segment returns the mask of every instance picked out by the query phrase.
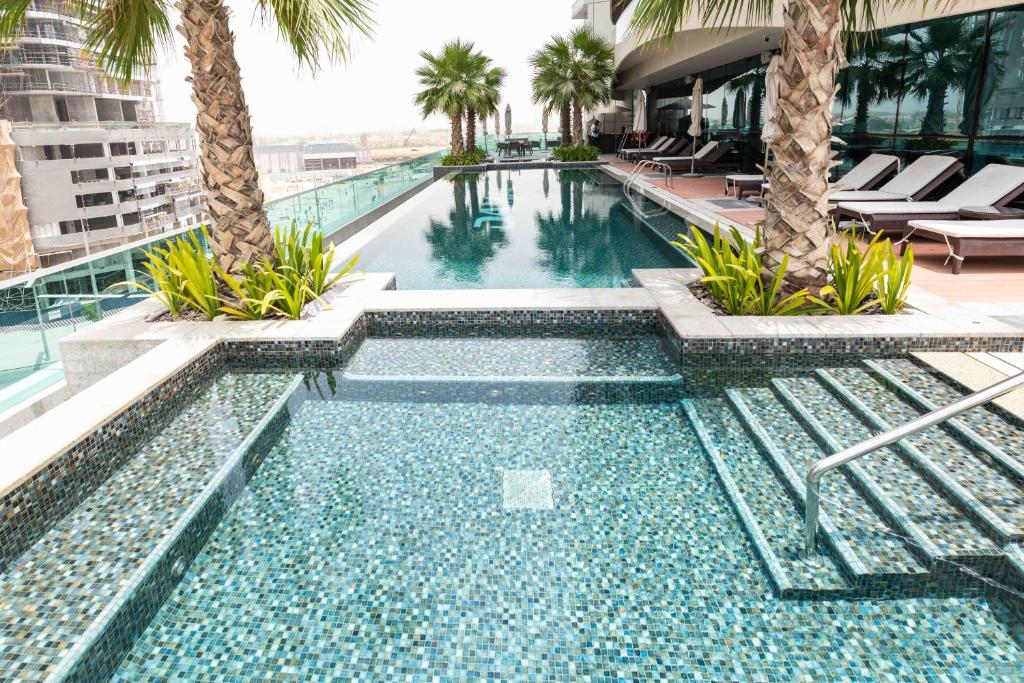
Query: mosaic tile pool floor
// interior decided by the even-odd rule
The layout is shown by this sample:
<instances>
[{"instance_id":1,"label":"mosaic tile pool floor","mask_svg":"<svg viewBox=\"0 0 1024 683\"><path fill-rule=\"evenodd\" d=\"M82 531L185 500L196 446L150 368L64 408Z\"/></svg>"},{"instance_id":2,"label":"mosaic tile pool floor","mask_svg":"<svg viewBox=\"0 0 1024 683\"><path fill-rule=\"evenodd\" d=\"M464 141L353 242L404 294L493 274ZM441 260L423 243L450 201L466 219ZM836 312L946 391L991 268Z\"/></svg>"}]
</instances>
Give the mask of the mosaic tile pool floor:
<instances>
[{"instance_id":1,"label":"mosaic tile pool floor","mask_svg":"<svg viewBox=\"0 0 1024 683\"><path fill-rule=\"evenodd\" d=\"M119 681L337 680L491 680L1019 681L1024 670L1024 627L1002 601L960 597L884 600L778 599L678 400L663 400L664 393L637 391L629 401L580 403L558 392L535 392L533 400L482 400L453 380L424 397L398 379L390 399L362 391L339 372L332 381L316 381L264 463L114 676ZM395 377L415 373L408 360L422 353L429 375L472 376L474 353L453 354L443 362L419 339L366 345L349 364L363 375L386 375L390 355ZM597 348L573 373L632 376L638 364L619 364ZM874 539L883 562L915 563L903 550ZM654 347L637 349L640 365L661 374ZM724 444L737 423L724 411L717 426ZM744 453L730 467L760 466ZM699 397L721 409L722 397ZM757 403L760 416L774 408ZM764 509L766 525L776 511Z\"/></svg>"}]
</instances>

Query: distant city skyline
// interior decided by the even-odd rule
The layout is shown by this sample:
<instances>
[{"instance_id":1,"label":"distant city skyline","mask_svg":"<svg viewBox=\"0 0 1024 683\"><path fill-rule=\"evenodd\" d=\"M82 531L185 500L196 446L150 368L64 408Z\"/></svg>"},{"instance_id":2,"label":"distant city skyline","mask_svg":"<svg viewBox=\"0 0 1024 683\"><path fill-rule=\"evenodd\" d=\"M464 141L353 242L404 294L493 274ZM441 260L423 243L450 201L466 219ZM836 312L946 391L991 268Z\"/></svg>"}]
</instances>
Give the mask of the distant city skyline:
<instances>
[{"instance_id":1,"label":"distant city skyline","mask_svg":"<svg viewBox=\"0 0 1024 683\"><path fill-rule=\"evenodd\" d=\"M401 0L379 0L372 10L377 25L373 38L354 36L352 56L347 64L326 65L314 78L307 70L299 71L286 43L271 29L262 26L251 2L228 0L246 96L257 137L292 135L326 135L442 128L448 124L442 116L422 120L412 100L418 86L414 70L420 63L419 50L437 51L445 41L459 37L473 42L509 73L502 98L512 105L514 128L540 123L540 109L531 102L528 57L552 35L571 29L570 4L559 0L526 0L510 5L464 0L412 3ZM163 54L156 70L161 82L165 120L193 122L195 115L190 86L184 80L190 69L183 55L181 38L176 32L174 50Z\"/></svg>"}]
</instances>

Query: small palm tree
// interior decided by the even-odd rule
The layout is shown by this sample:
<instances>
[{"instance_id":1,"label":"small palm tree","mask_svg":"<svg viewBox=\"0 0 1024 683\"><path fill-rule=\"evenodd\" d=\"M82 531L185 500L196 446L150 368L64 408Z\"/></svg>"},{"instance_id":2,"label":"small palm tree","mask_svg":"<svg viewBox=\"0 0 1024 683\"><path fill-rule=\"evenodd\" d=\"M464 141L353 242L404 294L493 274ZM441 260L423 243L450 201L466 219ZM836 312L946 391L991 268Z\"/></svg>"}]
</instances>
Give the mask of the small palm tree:
<instances>
[{"instance_id":1,"label":"small palm tree","mask_svg":"<svg viewBox=\"0 0 1024 683\"><path fill-rule=\"evenodd\" d=\"M682 23L695 13L706 27L725 27L735 17L744 14L751 25L765 25L779 5L783 8L779 100L776 122L779 132L770 145L776 161L769 171L773 193L766 200L767 215L764 223L765 263L771 269L777 269L788 254L790 268L786 274L790 285L820 287L826 283L828 251L831 242L828 209L828 178L831 162L832 111L837 74L847 65L843 47L844 32L854 37L856 31L875 29L875 12L883 6L883 0L765 0L757 2L738 0L637 0L631 26L641 36L670 41ZM887 7L909 5L913 0L893 0Z\"/></svg>"},{"instance_id":2,"label":"small palm tree","mask_svg":"<svg viewBox=\"0 0 1024 683\"><path fill-rule=\"evenodd\" d=\"M948 92L962 90L980 58L985 39L985 22L966 17L948 19L910 33L908 37L906 62L907 66L905 77L908 92L926 101L926 107L920 130L920 135L942 135L945 131L945 106Z\"/></svg>"},{"instance_id":3,"label":"small palm tree","mask_svg":"<svg viewBox=\"0 0 1024 683\"><path fill-rule=\"evenodd\" d=\"M451 153L456 156L462 155L466 149L463 138L463 120L469 110L473 110L472 121L467 120L467 127L472 126L474 136L476 113L483 102L482 94L485 89L482 85L491 69L489 58L476 50L472 42L457 39L444 44L440 52L435 55L425 51L420 51L420 56L426 62L415 71L423 88L415 97L415 101L420 107L424 118L439 112L449 117L451 124Z\"/></svg>"},{"instance_id":4,"label":"small palm tree","mask_svg":"<svg viewBox=\"0 0 1024 683\"><path fill-rule=\"evenodd\" d=\"M582 26L572 31L566 36L555 36L539 50L532 55L530 61L534 72L532 81L534 102L559 110L563 137L563 144L571 140L580 145L583 141L583 111L592 109L609 101L611 79L614 73L614 50L610 43L596 34L590 26Z\"/></svg>"},{"instance_id":5,"label":"small palm tree","mask_svg":"<svg viewBox=\"0 0 1024 683\"><path fill-rule=\"evenodd\" d=\"M252 150L253 136L226 6L222 0L179 0L175 5L180 13L179 31L185 38L185 53L192 67L190 80L198 112L197 125L201 143L200 163L208 208L212 217L211 246L221 268L237 273L245 264L273 254L273 239L263 207L263 198ZM170 2L146 0L64 0L69 12L80 16L86 36L85 49L96 54L106 73L126 84L153 65L161 49L172 46ZM371 27L367 0L256 0L263 21L276 24L281 37L290 44L299 62L316 72L323 58L344 59L349 53L348 33L351 28L368 35ZM0 0L0 45L16 41L25 25L26 0Z\"/></svg>"}]
</instances>

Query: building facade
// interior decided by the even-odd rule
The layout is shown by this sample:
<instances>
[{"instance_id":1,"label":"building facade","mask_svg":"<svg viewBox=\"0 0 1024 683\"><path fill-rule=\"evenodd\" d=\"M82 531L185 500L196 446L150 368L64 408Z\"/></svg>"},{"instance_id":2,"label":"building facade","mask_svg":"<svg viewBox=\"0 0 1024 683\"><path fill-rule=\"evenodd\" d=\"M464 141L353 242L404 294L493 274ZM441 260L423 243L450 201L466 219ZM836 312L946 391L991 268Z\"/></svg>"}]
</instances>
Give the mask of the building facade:
<instances>
[{"instance_id":1,"label":"building facade","mask_svg":"<svg viewBox=\"0 0 1024 683\"><path fill-rule=\"evenodd\" d=\"M909 161L923 154L949 154L964 160L969 173L994 162L1024 165L1024 4L978 1L937 6L881 8L877 41L863 40L847 54L850 65L839 76L840 88L834 107L836 137L844 141L846 164L875 152L893 153ZM763 124L764 75L770 55L778 49L782 28L781 12L759 26L740 22L724 32L703 28L696 16L682 23L669 46L653 46L638 40L628 27L636 1L595 4L590 11L607 12L616 29L616 95L630 103L639 90L648 92L648 129L666 133L680 133L688 126L688 104L695 76L703 77L708 136L733 142L737 148L735 162L748 170L763 156L759 133Z\"/></svg>"},{"instance_id":2,"label":"building facade","mask_svg":"<svg viewBox=\"0 0 1024 683\"><path fill-rule=\"evenodd\" d=\"M159 122L159 84L141 75L126 87L105 78L94 57L83 50L84 35L78 17L57 0L32 0L22 36L16 45L0 46L0 118L11 121L24 203L27 207L31 241L39 264L49 265L143 237L198 224L207 217L198 168L195 137L190 125Z\"/></svg>"}]
</instances>

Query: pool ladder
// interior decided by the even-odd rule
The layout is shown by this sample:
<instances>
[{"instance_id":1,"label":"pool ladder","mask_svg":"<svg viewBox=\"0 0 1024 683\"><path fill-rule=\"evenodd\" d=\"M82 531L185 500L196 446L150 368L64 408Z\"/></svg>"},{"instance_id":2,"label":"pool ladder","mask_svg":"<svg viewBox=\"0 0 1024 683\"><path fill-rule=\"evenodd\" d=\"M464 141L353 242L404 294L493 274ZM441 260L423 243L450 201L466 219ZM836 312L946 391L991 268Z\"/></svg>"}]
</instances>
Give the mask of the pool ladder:
<instances>
[{"instance_id":1,"label":"pool ladder","mask_svg":"<svg viewBox=\"0 0 1024 683\"><path fill-rule=\"evenodd\" d=\"M624 184L624 188L628 188L639 180L641 175L645 169L652 169L661 170L665 176L666 187L672 187L672 170L670 166L664 163L651 160L644 160L636 164L636 165L627 178Z\"/></svg>"},{"instance_id":2,"label":"pool ladder","mask_svg":"<svg viewBox=\"0 0 1024 683\"><path fill-rule=\"evenodd\" d=\"M1024 372L1020 372L943 407L936 409L900 426L884 432L815 462L809 469L806 476L804 547L802 553L804 559L812 559L817 551L817 535L820 487L821 478L829 472L856 459L934 426L941 424L969 410L987 403L1024 386Z\"/></svg>"},{"instance_id":3,"label":"pool ladder","mask_svg":"<svg viewBox=\"0 0 1024 683\"><path fill-rule=\"evenodd\" d=\"M640 204L630 191L636 189L636 183L639 179L642 169L646 167L651 168L661 166L665 167L670 175L671 170L663 164L648 160L640 163L631 173L627 179L623 184L623 190L626 198L637 215L644 219L650 219L668 213L668 211L662 207L657 205L657 208L649 213L645 212Z\"/></svg>"}]
</instances>

